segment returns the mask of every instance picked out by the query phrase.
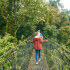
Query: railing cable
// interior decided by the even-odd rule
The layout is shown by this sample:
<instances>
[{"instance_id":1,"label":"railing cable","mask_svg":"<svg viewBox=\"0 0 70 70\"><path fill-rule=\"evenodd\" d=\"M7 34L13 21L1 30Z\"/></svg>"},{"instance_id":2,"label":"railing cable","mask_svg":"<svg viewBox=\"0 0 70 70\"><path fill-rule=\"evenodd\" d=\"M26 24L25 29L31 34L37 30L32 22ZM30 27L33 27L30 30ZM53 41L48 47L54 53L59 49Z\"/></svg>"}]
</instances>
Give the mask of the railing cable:
<instances>
[{"instance_id":1,"label":"railing cable","mask_svg":"<svg viewBox=\"0 0 70 70\"><path fill-rule=\"evenodd\" d=\"M22 42L17 45L13 48L11 49L1 56L0 57L1 58L8 54L9 53L19 46L24 42L27 42L28 39L32 37L32 35L26 39Z\"/></svg>"}]
</instances>

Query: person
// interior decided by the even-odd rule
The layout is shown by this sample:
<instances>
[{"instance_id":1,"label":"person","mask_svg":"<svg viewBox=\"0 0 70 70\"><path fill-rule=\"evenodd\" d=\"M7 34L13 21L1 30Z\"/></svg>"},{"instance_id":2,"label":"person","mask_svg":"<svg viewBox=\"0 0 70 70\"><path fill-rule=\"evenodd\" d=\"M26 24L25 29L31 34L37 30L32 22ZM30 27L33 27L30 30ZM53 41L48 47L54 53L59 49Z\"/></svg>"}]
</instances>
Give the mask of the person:
<instances>
[{"instance_id":1,"label":"person","mask_svg":"<svg viewBox=\"0 0 70 70\"><path fill-rule=\"evenodd\" d=\"M44 34L40 33L40 31L39 29L38 31L40 34L40 35L43 40L43 35Z\"/></svg>"},{"instance_id":2,"label":"person","mask_svg":"<svg viewBox=\"0 0 70 70\"><path fill-rule=\"evenodd\" d=\"M36 34L32 41L28 41L31 43L34 43L34 48L36 52L36 64L38 64L38 52L39 54L39 61L42 59L40 57L41 55L42 43L47 42L47 40L43 40L41 37L39 32L38 31L34 33Z\"/></svg>"}]
</instances>

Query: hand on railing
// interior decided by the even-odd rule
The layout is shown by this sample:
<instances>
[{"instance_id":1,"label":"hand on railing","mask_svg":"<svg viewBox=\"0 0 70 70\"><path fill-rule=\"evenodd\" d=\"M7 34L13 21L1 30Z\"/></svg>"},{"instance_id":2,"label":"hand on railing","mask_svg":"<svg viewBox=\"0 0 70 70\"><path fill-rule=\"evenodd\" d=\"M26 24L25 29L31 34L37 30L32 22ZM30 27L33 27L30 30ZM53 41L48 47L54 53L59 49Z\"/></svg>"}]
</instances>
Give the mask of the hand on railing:
<instances>
[{"instance_id":1,"label":"hand on railing","mask_svg":"<svg viewBox=\"0 0 70 70\"><path fill-rule=\"evenodd\" d=\"M45 41L48 42L48 40Z\"/></svg>"}]
</instances>

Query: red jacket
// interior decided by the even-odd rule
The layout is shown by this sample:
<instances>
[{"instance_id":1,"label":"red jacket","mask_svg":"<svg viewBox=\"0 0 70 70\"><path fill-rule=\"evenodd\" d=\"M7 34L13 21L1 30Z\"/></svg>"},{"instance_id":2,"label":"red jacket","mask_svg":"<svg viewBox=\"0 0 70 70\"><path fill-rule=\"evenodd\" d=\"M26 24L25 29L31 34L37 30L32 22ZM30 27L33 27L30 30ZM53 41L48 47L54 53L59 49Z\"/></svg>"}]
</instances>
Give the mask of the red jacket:
<instances>
[{"instance_id":1,"label":"red jacket","mask_svg":"<svg viewBox=\"0 0 70 70\"><path fill-rule=\"evenodd\" d=\"M30 40L30 43L34 43L34 49L37 50L41 50L42 48L42 43L46 41L47 40L43 40L41 37L35 38L35 36L31 42Z\"/></svg>"}]
</instances>

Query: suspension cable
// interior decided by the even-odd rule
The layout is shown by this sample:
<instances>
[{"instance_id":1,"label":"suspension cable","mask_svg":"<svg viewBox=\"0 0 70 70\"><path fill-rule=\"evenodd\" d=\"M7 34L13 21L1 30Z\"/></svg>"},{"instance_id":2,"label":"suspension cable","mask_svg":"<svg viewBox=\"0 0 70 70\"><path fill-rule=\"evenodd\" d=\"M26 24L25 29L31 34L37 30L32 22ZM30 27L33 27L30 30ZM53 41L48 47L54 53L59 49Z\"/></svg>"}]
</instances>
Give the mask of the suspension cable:
<instances>
[{"instance_id":1,"label":"suspension cable","mask_svg":"<svg viewBox=\"0 0 70 70\"><path fill-rule=\"evenodd\" d=\"M68 53L70 54L70 51L69 51L66 49L62 47L62 46L55 42L50 39L44 35L44 37L48 39L48 40L52 42L61 48L63 49L61 50L64 50Z\"/></svg>"},{"instance_id":2,"label":"suspension cable","mask_svg":"<svg viewBox=\"0 0 70 70\"><path fill-rule=\"evenodd\" d=\"M13 51L15 50L13 49L15 49L20 45L25 42L27 42L28 39L32 37L32 35L30 36L26 39L17 45L13 48L11 49L1 56L0 57L1 58L8 54L9 53Z\"/></svg>"},{"instance_id":3,"label":"suspension cable","mask_svg":"<svg viewBox=\"0 0 70 70\"><path fill-rule=\"evenodd\" d=\"M43 34L46 39L47 39L58 46L63 50L65 50L69 55L70 53L70 51L69 51L66 49L62 47L62 46L55 42L50 39ZM70 62L70 58L67 54L63 53L63 54Z\"/></svg>"}]
</instances>

